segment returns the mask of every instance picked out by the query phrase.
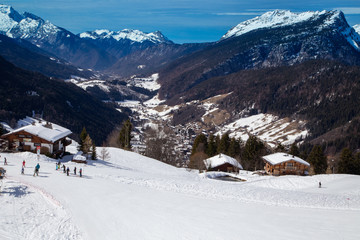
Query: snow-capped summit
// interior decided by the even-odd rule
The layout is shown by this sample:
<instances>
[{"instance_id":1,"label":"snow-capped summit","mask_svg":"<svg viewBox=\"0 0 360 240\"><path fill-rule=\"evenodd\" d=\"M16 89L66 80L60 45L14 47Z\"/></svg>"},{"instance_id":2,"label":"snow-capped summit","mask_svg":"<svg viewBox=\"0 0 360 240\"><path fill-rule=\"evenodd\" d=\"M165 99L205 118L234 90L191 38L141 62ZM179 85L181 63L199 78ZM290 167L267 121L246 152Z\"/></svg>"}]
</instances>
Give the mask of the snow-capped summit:
<instances>
[{"instance_id":1,"label":"snow-capped summit","mask_svg":"<svg viewBox=\"0 0 360 240\"><path fill-rule=\"evenodd\" d=\"M358 25L354 25L353 28L359 35L360 33L360 24L356 24Z\"/></svg>"},{"instance_id":2,"label":"snow-capped summit","mask_svg":"<svg viewBox=\"0 0 360 240\"><path fill-rule=\"evenodd\" d=\"M320 11L322 12L317 11L315 12L311 11L300 13L294 13L288 10L276 10L274 11L267 12L262 15L249 20L243 22L239 24L226 33L221 39L222 40L232 37L237 36L244 34L253 30L264 28L275 28L294 24L312 19L317 19L321 16L328 15L327 24L333 23L335 18L339 17L341 11Z\"/></svg>"},{"instance_id":3,"label":"snow-capped summit","mask_svg":"<svg viewBox=\"0 0 360 240\"><path fill-rule=\"evenodd\" d=\"M0 5L0 33L4 34L12 38L21 38L25 39L30 38L36 38L36 39L48 37L50 35L55 34L60 31L60 28L54 25L48 21L46 21L39 17L33 14L26 12L22 14L19 13L11 7L6 5Z\"/></svg>"},{"instance_id":4,"label":"snow-capped summit","mask_svg":"<svg viewBox=\"0 0 360 240\"><path fill-rule=\"evenodd\" d=\"M236 37L254 30L263 29L274 29L280 27L295 25L300 23L307 22L316 22L316 31L320 31L326 28L329 28L340 32L343 36L356 50L360 51L360 37L358 33L353 28L349 26L345 18L344 14L340 11L335 10L333 11L311 11L299 13L294 13L290 11L286 10L274 10L276 11L267 12L262 15L249 20L243 22L239 24L226 33L220 40L224 40L232 37Z\"/></svg>"},{"instance_id":5,"label":"snow-capped summit","mask_svg":"<svg viewBox=\"0 0 360 240\"><path fill-rule=\"evenodd\" d=\"M11 7L6 5L0 5L0 32L5 32L7 31L20 22L24 17L22 16Z\"/></svg>"},{"instance_id":6,"label":"snow-capped summit","mask_svg":"<svg viewBox=\"0 0 360 240\"><path fill-rule=\"evenodd\" d=\"M105 29L100 29L102 30L88 31L80 34L78 35L82 38L89 38L94 40L99 39L110 39L110 38L114 39L118 41L125 39L135 42L137 42L141 43L147 41L148 41L156 44L161 43L171 42L159 31L149 33L145 33L139 30L126 29L119 31L112 31Z\"/></svg>"}]
</instances>

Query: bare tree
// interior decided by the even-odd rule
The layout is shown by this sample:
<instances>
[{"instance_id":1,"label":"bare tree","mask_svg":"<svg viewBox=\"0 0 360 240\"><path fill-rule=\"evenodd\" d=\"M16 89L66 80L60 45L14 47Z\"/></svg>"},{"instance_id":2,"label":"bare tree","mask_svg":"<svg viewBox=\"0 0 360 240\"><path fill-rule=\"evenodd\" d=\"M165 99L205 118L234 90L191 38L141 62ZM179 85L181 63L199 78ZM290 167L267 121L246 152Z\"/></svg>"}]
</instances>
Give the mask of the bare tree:
<instances>
[{"instance_id":1,"label":"bare tree","mask_svg":"<svg viewBox=\"0 0 360 240\"><path fill-rule=\"evenodd\" d=\"M145 155L147 156L161 161L173 165L177 165L177 157L175 151L175 137L172 131L169 127L158 126L157 129L152 128L148 128L145 132L145 142L146 148Z\"/></svg>"},{"instance_id":2,"label":"bare tree","mask_svg":"<svg viewBox=\"0 0 360 240\"><path fill-rule=\"evenodd\" d=\"M101 151L100 152L100 159L104 161L106 161L110 159L110 154L107 148L107 146L106 148L103 144Z\"/></svg>"}]
</instances>

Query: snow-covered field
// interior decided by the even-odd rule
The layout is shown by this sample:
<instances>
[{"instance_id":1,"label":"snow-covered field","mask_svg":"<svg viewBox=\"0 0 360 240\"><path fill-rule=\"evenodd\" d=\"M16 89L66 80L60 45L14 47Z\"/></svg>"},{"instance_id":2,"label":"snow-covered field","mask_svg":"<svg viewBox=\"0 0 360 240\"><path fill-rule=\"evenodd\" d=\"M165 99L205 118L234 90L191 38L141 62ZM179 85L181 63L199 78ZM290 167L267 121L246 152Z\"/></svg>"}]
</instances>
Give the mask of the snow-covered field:
<instances>
[{"instance_id":1,"label":"snow-covered field","mask_svg":"<svg viewBox=\"0 0 360 240\"><path fill-rule=\"evenodd\" d=\"M7 176L3 181L2 191L0 195L0 239L183 239L355 239L359 239L360 207L360 176L348 175L322 175L307 177L292 176L274 177L252 175L252 172L242 171L239 175L246 182L235 182L212 179L217 173L198 174L197 172L175 168L137 154L113 148L108 148L111 158L107 161L92 161L87 164L65 163L71 170L70 176L55 170L55 160L40 156L40 173L38 177L32 176L34 168L38 161L36 155L31 153L1 154L1 166L5 156L8 160ZM82 178L72 173L75 166L83 169L84 176ZM26 161L25 175L20 175L22 160ZM322 188L318 188L318 181L322 182Z\"/></svg>"}]
</instances>

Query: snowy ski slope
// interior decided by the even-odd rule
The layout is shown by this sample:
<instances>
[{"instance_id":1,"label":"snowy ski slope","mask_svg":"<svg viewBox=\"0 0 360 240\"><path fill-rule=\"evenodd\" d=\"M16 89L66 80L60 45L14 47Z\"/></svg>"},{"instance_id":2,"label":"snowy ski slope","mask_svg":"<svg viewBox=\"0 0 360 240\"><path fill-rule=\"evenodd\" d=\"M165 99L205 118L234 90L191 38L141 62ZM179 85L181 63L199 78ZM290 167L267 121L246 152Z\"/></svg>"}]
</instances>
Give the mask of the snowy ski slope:
<instances>
[{"instance_id":1,"label":"snowy ski slope","mask_svg":"<svg viewBox=\"0 0 360 240\"><path fill-rule=\"evenodd\" d=\"M31 176L37 161L36 155L31 153L6 154L1 153L1 166L5 156L10 164L6 166L7 174L0 198L0 239L192 239L335 239L359 239L358 227L360 222L360 176L348 175L321 175L305 177L293 176L272 177L254 175L250 172L243 171L239 174L247 182L230 182L211 179L213 173L200 174L196 172L172 167L138 154L109 147L111 159L105 162L98 160L88 164L64 163L71 168L70 176L55 170L55 160L40 156L40 173L38 177ZM83 168L83 178L73 174L74 165L78 169ZM22 160L26 161L25 175L20 175ZM322 188L318 188L318 181L322 182Z\"/></svg>"}]
</instances>

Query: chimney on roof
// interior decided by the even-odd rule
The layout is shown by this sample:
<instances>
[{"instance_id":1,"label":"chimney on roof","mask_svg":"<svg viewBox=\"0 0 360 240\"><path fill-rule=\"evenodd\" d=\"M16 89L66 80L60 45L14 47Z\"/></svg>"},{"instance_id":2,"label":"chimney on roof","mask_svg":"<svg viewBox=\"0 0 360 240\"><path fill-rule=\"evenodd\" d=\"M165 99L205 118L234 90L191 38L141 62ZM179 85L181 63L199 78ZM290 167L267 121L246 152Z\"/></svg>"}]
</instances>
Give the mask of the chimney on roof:
<instances>
[{"instance_id":1,"label":"chimney on roof","mask_svg":"<svg viewBox=\"0 0 360 240\"><path fill-rule=\"evenodd\" d=\"M52 129L52 124L50 122L46 122L46 123L44 127L51 129Z\"/></svg>"},{"instance_id":2,"label":"chimney on roof","mask_svg":"<svg viewBox=\"0 0 360 240\"><path fill-rule=\"evenodd\" d=\"M221 152L219 155L219 158L221 158Z\"/></svg>"}]
</instances>

